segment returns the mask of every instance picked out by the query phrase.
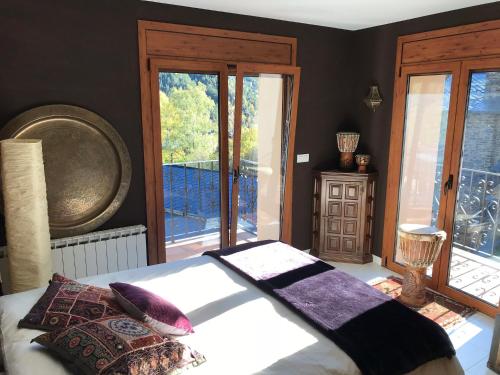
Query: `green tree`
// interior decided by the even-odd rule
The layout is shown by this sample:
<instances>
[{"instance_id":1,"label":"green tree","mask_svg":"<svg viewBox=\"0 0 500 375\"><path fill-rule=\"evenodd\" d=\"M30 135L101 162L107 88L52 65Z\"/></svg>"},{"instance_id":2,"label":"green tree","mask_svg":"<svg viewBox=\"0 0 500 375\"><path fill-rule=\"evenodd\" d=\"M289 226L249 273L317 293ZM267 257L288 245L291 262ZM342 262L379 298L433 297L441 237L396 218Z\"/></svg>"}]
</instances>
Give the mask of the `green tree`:
<instances>
[{"instance_id":1,"label":"green tree","mask_svg":"<svg viewBox=\"0 0 500 375\"><path fill-rule=\"evenodd\" d=\"M166 95L170 95L171 91L175 88L180 89L185 89L194 84L189 74L181 73L172 73L160 72L159 77L159 82L160 90L166 94Z\"/></svg>"},{"instance_id":2,"label":"green tree","mask_svg":"<svg viewBox=\"0 0 500 375\"><path fill-rule=\"evenodd\" d=\"M214 159L218 157L218 113L219 87L218 76L211 74L199 74L171 73L161 72L160 77L160 97L163 155L163 161L167 163ZM257 160L257 128L256 119L259 88L259 81L257 77L244 77L243 90L241 158L249 160ZM228 81L229 121L229 152L232 159L232 139L234 132L235 76L230 76Z\"/></svg>"},{"instance_id":3,"label":"green tree","mask_svg":"<svg viewBox=\"0 0 500 375\"><path fill-rule=\"evenodd\" d=\"M242 127L241 140L241 159L244 159L254 161L258 161L257 148L257 139L258 131L256 127Z\"/></svg>"},{"instance_id":4,"label":"green tree","mask_svg":"<svg viewBox=\"0 0 500 375\"><path fill-rule=\"evenodd\" d=\"M212 119L216 105L212 99L206 95L206 86L201 83L188 85L184 88L171 88L169 96L160 90L161 136L163 148L163 159L164 163L172 162L181 162L213 159L217 157L218 143L218 119Z\"/></svg>"},{"instance_id":5,"label":"green tree","mask_svg":"<svg viewBox=\"0 0 500 375\"><path fill-rule=\"evenodd\" d=\"M206 88L206 92L207 96L211 98L215 102L213 103L218 103L219 95L218 75L213 74L188 74L191 80L196 83L200 83L204 84Z\"/></svg>"}]
</instances>

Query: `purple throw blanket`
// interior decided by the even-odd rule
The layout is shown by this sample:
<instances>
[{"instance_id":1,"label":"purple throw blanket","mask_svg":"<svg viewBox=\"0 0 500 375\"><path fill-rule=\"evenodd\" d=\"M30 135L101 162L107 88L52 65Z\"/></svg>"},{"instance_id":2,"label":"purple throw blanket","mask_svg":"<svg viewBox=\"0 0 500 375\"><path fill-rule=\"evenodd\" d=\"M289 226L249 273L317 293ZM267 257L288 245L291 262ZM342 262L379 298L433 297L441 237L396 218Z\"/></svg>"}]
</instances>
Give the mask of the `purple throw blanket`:
<instances>
[{"instance_id":1,"label":"purple throw blanket","mask_svg":"<svg viewBox=\"0 0 500 375\"><path fill-rule=\"evenodd\" d=\"M439 325L358 279L343 272L316 258L282 243L273 241L261 241L217 251L210 251L203 254L213 257L286 305L334 342L339 347L351 357L363 374L386 375L407 373L432 360L444 357L452 358L455 352L447 334Z\"/></svg>"}]
</instances>

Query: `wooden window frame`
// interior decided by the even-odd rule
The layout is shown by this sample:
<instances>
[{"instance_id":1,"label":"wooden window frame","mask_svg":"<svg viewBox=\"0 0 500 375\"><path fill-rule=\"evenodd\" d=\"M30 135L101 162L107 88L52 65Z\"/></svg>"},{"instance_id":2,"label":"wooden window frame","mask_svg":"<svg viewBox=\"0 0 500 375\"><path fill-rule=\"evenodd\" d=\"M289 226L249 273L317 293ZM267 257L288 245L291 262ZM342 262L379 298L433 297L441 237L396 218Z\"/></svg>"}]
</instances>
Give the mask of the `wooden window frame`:
<instances>
[{"instance_id":1,"label":"wooden window frame","mask_svg":"<svg viewBox=\"0 0 500 375\"><path fill-rule=\"evenodd\" d=\"M159 92L158 75L163 71L192 73L196 72L210 74L219 74L219 89L221 100L219 100L219 176L227 176L229 167L228 160L228 105L227 101L228 89L228 72L227 65L222 63L173 60L153 57L150 61L150 82L151 92ZM155 215L157 243L156 262L161 263L166 262L165 239L165 220L163 183L157 183L163 180L161 133L160 106L158 95L152 95L151 100L151 111L152 117L150 130L152 141L149 145L152 158L148 161L153 164L149 166L154 174L154 185L148 186L145 190L154 190ZM229 191L227 179L221 177L220 195L221 221L220 235L222 246L228 246L228 197Z\"/></svg>"},{"instance_id":2,"label":"wooden window frame","mask_svg":"<svg viewBox=\"0 0 500 375\"><path fill-rule=\"evenodd\" d=\"M456 110L456 98L458 93L460 69L460 64L453 63L440 63L403 67L399 78L396 82L389 154L389 172L387 181L385 215L384 222L383 252L384 266L401 274L404 273L404 267L393 260L393 250L396 244L397 224L399 208L399 193L400 189L405 127L406 103L409 79L411 76L439 74L444 74L448 73L452 75L452 84L449 107L442 175L447 177L450 173L449 166L452 151L450 142L452 141ZM438 227L444 227L444 211L440 211L438 218ZM427 281L429 287L437 287L437 283L431 280ZM446 197L441 193L440 204L446 204ZM437 268L438 260L433 266Z\"/></svg>"},{"instance_id":3,"label":"wooden window frame","mask_svg":"<svg viewBox=\"0 0 500 375\"><path fill-rule=\"evenodd\" d=\"M235 110L233 148L233 169L238 171L240 164L241 129L242 115L243 79L245 75L268 74L279 74L293 77L294 84L291 105L291 113L289 133L289 142L287 158L287 163L284 192L283 215L283 219L280 230L280 240L291 245L292 239L292 205L293 183L294 151L300 82L301 68L294 66L289 66L262 64L255 64L243 63L237 65L236 73ZM230 237L230 245L233 246L237 243L237 229L239 182L239 178L237 183L233 185L232 189L231 210L236 216L231 218Z\"/></svg>"},{"instance_id":4,"label":"wooden window frame","mask_svg":"<svg viewBox=\"0 0 500 375\"><path fill-rule=\"evenodd\" d=\"M409 76L417 74L426 74L451 72L453 76L443 170L443 177L452 174L459 175L461 153L453 151L461 149L468 91L468 80L464 78L464 69L473 66L487 66L488 61L497 61L500 56L500 47L497 42L500 38L500 20L491 21L398 37L395 73L395 78L388 169L382 251L382 265L402 275L404 267L393 260L396 242L396 230L399 201L399 192L405 121L407 86ZM454 212L457 189L457 184L444 196L440 196L443 209L439 209L438 226L447 230L448 238L444 244L442 252L433 267L433 277L427 280L428 286L441 292L461 302L472 306L489 315L494 315L494 308L447 285L449 261L451 255ZM485 45L472 56L470 51L477 47L473 43L483 35L486 41ZM464 45L457 44L457 39L463 38Z\"/></svg>"},{"instance_id":5,"label":"wooden window frame","mask_svg":"<svg viewBox=\"0 0 500 375\"><path fill-rule=\"evenodd\" d=\"M449 273L449 264L452 254L452 235L453 231L458 190L458 183L447 193L447 202L445 215L446 219L443 226L444 230L449 234L446 242L443 246L439 261L435 263L436 270L439 266L439 276L437 290L463 303L473 307L493 317L498 312L498 308L460 291L447 285ZM493 69L500 71L500 58L489 58L487 59L477 59L464 61L461 65L461 77L457 99L458 100L452 149L455 150L463 150L465 124L467 113L467 106L469 95L469 85L472 72L487 71ZM458 182L460 175L462 152L455 152L451 154L450 167L450 173L454 175Z\"/></svg>"},{"instance_id":6,"label":"wooden window frame","mask_svg":"<svg viewBox=\"0 0 500 375\"><path fill-rule=\"evenodd\" d=\"M157 68L153 59L162 58L164 63L178 61L180 65L195 67L197 63L211 63L226 64L229 72L235 72L235 65L244 63L265 66L272 70L270 61L279 66L296 67L297 38L218 29L138 20L138 39L143 139L144 171L146 199L148 265L166 262L164 234L164 223L161 216L163 198L158 190L158 178L160 177L158 167L161 156L156 140L158 135L154 127L155 116L153 106L152 89L158 84L151 81L151 68ZM168 40L172 41L171 35L188 36L190 41L196 38L203 42L178 48L161 47L161 35L169 36ZM287 227L282 233L283 240L291 243L291 226L292 184L285 192L285 211L284 222ZM292 165L287 170L287 181L293 182L293 153L290 159ZM235 54L235 45L245 52L241 60ZM221 210L230 203L225 199L221 199ZM192 47L197 44L206 47L204 52ZM226 246L226 234L222 233L222 245ZM290 131L290 136L295 138L295 125ZM297 103L295 104L294 124L296 122ZM220 225L229 230L227 222ZM293 102L298 103L298 95ZM281 54L277 54L274 50L279 50ZM227 118L227 103L225 103L226 111ZM228 194L224 191L220 194ZM221 169L226 167L221 165Z\"/></svg>"}]
</instances>

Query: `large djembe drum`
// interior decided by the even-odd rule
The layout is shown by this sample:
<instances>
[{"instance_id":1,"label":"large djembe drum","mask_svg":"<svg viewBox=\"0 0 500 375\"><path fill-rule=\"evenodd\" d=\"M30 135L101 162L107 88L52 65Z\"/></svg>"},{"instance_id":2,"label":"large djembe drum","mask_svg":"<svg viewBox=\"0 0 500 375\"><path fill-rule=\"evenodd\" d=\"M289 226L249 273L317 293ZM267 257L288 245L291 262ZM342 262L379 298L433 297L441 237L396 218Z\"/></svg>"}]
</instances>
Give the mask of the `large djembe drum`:
<instances>
[{"instance_id":1,"label":"large djembe drum","mask_svg":"<svg viewBox=\"0 0 500 375\"><path fill-rule=\"evenodd\" d=\"M400 300L407 305L418 307L422 306L426 303L425 282L426 269L434 263L439 255L442 245L446 238L446 233L434 227L415 224L404 224L399 226L398 232L400 253L406 266Z\"/></svg>"}]
</instances>

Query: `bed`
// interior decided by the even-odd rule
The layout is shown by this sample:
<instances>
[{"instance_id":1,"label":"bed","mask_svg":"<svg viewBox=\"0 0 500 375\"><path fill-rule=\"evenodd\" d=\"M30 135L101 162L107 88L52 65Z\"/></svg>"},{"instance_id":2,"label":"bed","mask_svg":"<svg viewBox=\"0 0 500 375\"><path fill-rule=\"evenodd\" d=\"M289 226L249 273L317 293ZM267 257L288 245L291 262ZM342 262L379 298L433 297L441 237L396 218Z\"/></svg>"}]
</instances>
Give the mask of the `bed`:
<instances>
[{"instance_id":1,"label":"bed","mask_svg":"<svg viewBox=\"0 0 500 375\"><path fill-rule=\"evenodd\" d=\"M172 301L190 318L195 330L194 334L180 338L182 342L204 354L207 360L201 366L187 370L189 374L361 374L360 370L347 354L325 336L276 299L270 296L214 258L207 255L175 262L81 279L85 283L106 287L112 282L128 282L149 290ZM70 373L58 359L51 357L39 344L30 344L30 340L43 332L34 330L18 329L17 324L43 293L45 288L1 297L0 302L2 345L5 370L10 375L41 374L61 375ZM458 360L454 357L433 360L414 370L410 374L464 374Z\"/></svg>"}]
</instances>

